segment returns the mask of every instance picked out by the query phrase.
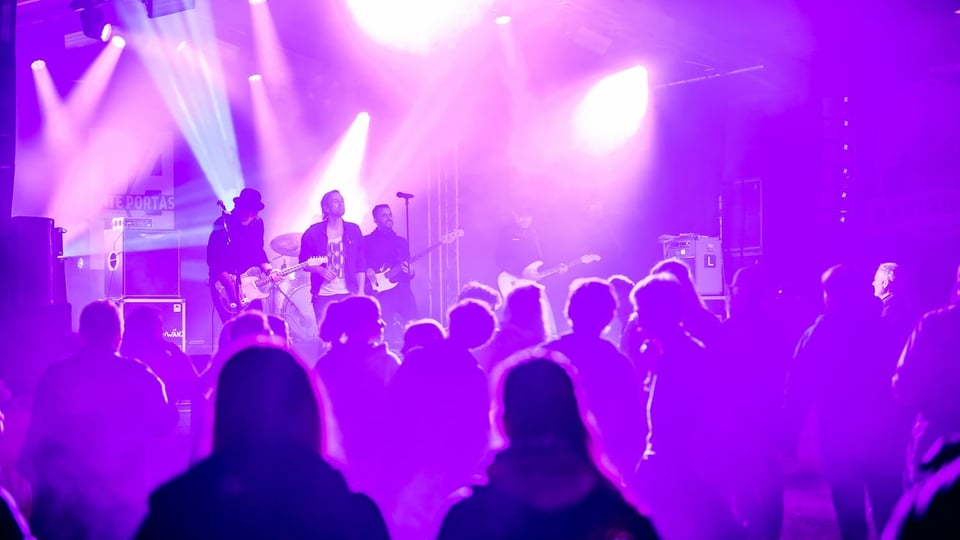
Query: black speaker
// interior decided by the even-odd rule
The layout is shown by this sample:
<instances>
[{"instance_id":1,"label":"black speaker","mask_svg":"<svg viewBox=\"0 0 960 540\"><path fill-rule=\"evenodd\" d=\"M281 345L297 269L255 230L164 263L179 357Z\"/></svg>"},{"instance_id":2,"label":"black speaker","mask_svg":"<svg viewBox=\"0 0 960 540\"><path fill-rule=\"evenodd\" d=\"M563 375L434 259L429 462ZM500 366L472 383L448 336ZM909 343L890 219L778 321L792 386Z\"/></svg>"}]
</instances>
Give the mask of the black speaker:
<instances>
[{"instance_id":1,"label":"black speaker","mask_svg":"<svg viewBox=\"0 0 960 540\"><path fill-rule=\"evenodd\" d=\"M722 229L722 238L724 249L730 251L762 251L763 241L763 210L762 183L760 179L736 180L725 185L722 190L721 207Z\"/></svg>"},{"instance_id":2,"label":"black speaker","mask_svg":"<svg viewBox=\"0 0 960 540\"><path fill-rule=\"evenodd\" d=\"M66 288L64 268L62 260L63 250L63 230L54 226L54 219L39 217L13 217L3 225L3 250L5 282L7 286L8 294L6 302L16 306L34 306L66 303Z\"/></svg>"},{"instance_id":3,"label":"black speaker","mask_svg":"<svg viewBox=\"0 0 960 540\"><path fill-rule=\"evenodd\" d=\"M180 231L172 230L141 230L117 229L105 231L106 251L104 292L106 297L120 297L177 298L181 297L180 280Z\"/></svg>"}]
</instances>

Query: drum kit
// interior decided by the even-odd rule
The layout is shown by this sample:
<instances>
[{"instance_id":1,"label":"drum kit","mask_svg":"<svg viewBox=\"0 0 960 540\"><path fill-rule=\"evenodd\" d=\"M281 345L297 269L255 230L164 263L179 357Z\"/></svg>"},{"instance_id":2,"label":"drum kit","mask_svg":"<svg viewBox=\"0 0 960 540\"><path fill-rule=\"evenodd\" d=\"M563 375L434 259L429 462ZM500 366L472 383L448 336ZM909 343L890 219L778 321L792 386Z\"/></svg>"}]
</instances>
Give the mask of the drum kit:
<instances>
[{"instance_id":1,"label":"drum kit","mask_svg":"<svg viewBox=\"0 0 960 540\"><path fill-rule=\"evenodd\" d=\"M319 339L317 322L314 315L310 293L309 278L306 272L296 272L279 283L278 287L274 288L271 296L264 305L269 314L276 315L287 322L292 340L296 342L314 342ZM274 261L283 260L281 268L297 263L300 250L300 233L286 233L276 237L270 241L270 248L278 254Z\"/></svg>"}]
</instances>

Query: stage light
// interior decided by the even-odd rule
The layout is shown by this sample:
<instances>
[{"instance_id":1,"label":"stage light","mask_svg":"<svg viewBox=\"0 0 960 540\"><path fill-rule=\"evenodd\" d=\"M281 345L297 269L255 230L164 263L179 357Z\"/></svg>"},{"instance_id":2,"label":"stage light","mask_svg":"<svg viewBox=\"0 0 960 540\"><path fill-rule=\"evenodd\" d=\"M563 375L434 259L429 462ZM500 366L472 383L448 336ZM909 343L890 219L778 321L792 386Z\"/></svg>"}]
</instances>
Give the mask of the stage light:
<instances>
[{"instance_id":1,"label":"stage light","mask_svg":"<svg viewBox=\"0 0 960 540\"><path fill-rule=\"evenodd\" d=\"M253 74L248 77L249 82L253 83L254 82L261 82L263 77L259 74Z\"/></svg>"},{"instance_id":2,"label":"stage light","mask_svg":"<svg viewBox=\"0 0 960 540\"><path fill-rule=\"evenodd\" d=\"M126 41L123 37L119 36L115 36L111 39L111 43L114 47L122 49L126 46Z\"/></svg>"},{"instance_id":3,"label":"stage light","mask_svg":"<svg viewBox=\"0 0 960 540\"><path fill-rule=\"evenodd\" d=\"M101 7L105 0L74 0L70 3L70 7L79 14L81 22L82 33L89 38L105 42L109 40L112 34L112 25L107 23Z\"/></svg>"},{"instance_id":4,"label":"stage light","mask_svg":"<svg viewBox=\"0 0 960 540\"><path fill-rule=\"evenodd\" d=\"M31 69L35 71L37 71L42 70L46 68L46 64L44 60L40 59L36 60L31 63Z\"/></svg>"},{"instance_id":5,"label":"stage light","mask_svg":"<svg viewBox=\"0 0 960 540\"><path fill-rule=\"evenodd\" d=\"M147 12L148 18L155 18L195 9L196 5L196 0L142 0L146 8Z\"/></svg>"},{"instance_id":6,"label":"stage light","mask_svg":"<svg viewBox=\"0 0 960 540\"><path fill-rule=\"evenodd\" d=\"M500 16L495 19L496 24L501 25L505 25L510 23L511 21L511 17L507 15L502 15L504 16Z\"/></svg>"},{"instance_id":7,"label":"stage light","mask_svg":"<svg viewBox=\"0 0 960 540\"><path fill-rule=\"evenodd\" d=\"M592 87L576 109L574 120L575 130L580 141L591 154L606 154L619 148L637 133L647 112L649 93L647 70L641 66L635 66L603 78Z\"/></svg>"},{"instance_id":8,"label":"stage light","mask_svg":"<svg viewBox=\"0 0 960 540\"><path fill-rule=\"evenodd\" d=\"M249 4L253 5L258 4L262 4L266 3L266 0L249 0Z\"/></svg>"},{"instance_id":9,"label":"stage light","mask_svg":"<svg viewBox=\"0 0 960 540\"><path fill-rule=\"evenodd\" d=\"M188 45L187 41L182 41L177 45L176 50L179 54L183 52L187 49Z\"/></svg>"}]
</instances>

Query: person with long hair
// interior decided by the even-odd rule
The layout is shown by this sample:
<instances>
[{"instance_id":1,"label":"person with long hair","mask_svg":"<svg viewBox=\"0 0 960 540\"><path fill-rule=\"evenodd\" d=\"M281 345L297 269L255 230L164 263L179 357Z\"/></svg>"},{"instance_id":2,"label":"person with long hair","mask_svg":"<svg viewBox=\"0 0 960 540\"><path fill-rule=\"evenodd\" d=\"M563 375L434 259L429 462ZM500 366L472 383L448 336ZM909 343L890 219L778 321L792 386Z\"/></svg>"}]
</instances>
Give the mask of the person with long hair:
<instances>
[{"instance_id":1,"label":"person with long hair","mask_svg":"<svg viewBox=\"0 0 960 540\"><path fill-rule=\"evenodd\" d=\"M317 386L303 363L289 351L271 344L267 338L253 338L253 343L232 356L220 373L216 399L212 454L182 475L158 489L150 498L150 511L137 536L139 540L176 538L185 539L325 538L346 539L387 539L388 535L381 514L370 498L350 491L341 475L321 455L323 424Z\"/></svg>"},{"instance_id":2,"label":"person with long hair","mask_svg":"<svg viewBox=\"0 0 960 540\"><path fill-rule=\"evenodd\" d=\"M629 538L637 540L655 539L658 535L650 522L627 501L613 482L604 474L578 398L570 368L560 354L546 355L544 350L532 358L512 358L503 365L498 394L498 426L508 446L499 452L487 471L487 483L473 488L471 496L455 504L445 517L438 540L451 540L523 538L577 539L590 538Z\"/></svg>"}]
</instances>

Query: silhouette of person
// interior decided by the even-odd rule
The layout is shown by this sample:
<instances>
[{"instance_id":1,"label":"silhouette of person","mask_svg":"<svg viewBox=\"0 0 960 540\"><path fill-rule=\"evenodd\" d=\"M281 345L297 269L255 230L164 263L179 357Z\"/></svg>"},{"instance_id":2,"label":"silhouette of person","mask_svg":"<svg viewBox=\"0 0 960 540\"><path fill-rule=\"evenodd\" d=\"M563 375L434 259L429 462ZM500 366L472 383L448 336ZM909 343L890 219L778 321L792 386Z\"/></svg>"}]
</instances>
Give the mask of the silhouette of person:
<instances>
[{"instance_id":1,"label":"silhouette of person","mask_svg":"<svg viewBox=\"0 0 960 540\"><path fill-rule=\"evenodd\" d=\"M473 299L456 304L449 312L450 328L447 340L410 351L390 385L388 403L391 453L380 475L387 487L382 503L392 517L391 530L395 539L433 537L438 527L443 503L452 492L468 483L477 472L488 447L490 402L488 380L470 351L485 343L493 332L495 318L486 306Z\"/></svg>"},{"instance_id":2,"label":"silhouette of person","mask_svg":"<svg viewBox=\"0 0 960 540\"><path fill-rule=\"evenodd\" d=\"M573 331L545 345L546 349L559 351L567 357L578 372L581 390L594 415L607 452L619 474L632 474L643 452L645 419L645 397L641 385L641 379L628 358L618 351L615 346L600 335L613 319L617 308L617 301L610 286L600 279L578 279L571 284L566 314Z\"/></svg>"},{"instance_id":3,"label":"silhouette of person","mask_svg":"<svg viewBox=\"0 0 960 540\"><path fill-rule=\"evenodd\" d=\"M960 436L955 434L947 438L940 438L929 451L922 466L929 477L901 498L885 528L880 536L881 540L916 540L936 538L960 538L960 515L956 511L960 502Z\"/></svg>"},{"instance_id":4,"label":"silhouette of person","mask_svg":"<svg viewBox=\"0 0 960 540\"><path fill-rule=\"evenodd\" d=\"M382 343L384 326L377 301L370 297L352 296L328 305L320 330L320 338L332 347L314 366L324 384L339 431L341 448L345 462L342 468L353 489L364 491L376 482L375 469L383 449L386 409L386 395L388 384L398 369L399 361Z\"/></svg>"},{"instance_id":5,"label":"silhouette of person","mask_svg":"<svg viewBox=\"0 0 960 540\"><path fill-rule=\"evenodd\" d=\"M482 302L488 306L492 312L496 313L500 309L502 302L501 294L493 288L478 281L471 281L464 285L459 294L457 300L458 302L469 299L474 299Z\"/></svg>"},{"instance_id":6,"label":"silhouette of person","mask_svg":"<svg viewBox=\"0 0 960 540\"><path fill-rule=\"evenodd\" d=\"M633 312L633 308L630 295L635 285L634 281L623 275L613 275L607 280L613 290L617 300L617 306L616 315L606 333L608 339L618 347L620 347L622 336L627 326L630 316Z\"/></svg>"},{"instance_id":7,"label":"silhouette of person","mask_svg":"<svg viewBox=\"0 0 960 540\"><path fill-rule=\"evenodd\" d=\"M657 535L650 522L627 502L614 484L601 471L571 376L561 359L538 359L512 359L501 366L504 372L498 391L498 425L509 446L499 452L487 471L487 483L474 487L470 496L453 506L444 518L438 540L463 540L501 538L544 538L559 539L608 538L655 539Z\"/></svg>"},{"instance_id":8,"label":"silhouette of person","mask_svg":"<svg viewBox=\"0 0 960 540\"><path fill-rule=\"evenodd\" d=\"M401 350L402 357L406 357L409 352L415 348L433 345L442 342L446 337L443 327L436 321L432 319L421 319L421 320L410 323L405 330Z\"/></svg>"},{"instance_id":9,"label":"silhouette of person","mask_svg":"<svg viewBox=\"0 0 960 540\"><path fill-rule=\"evenodd\" d=\"M724 428L726 432L720 446L725 449L725 462L730 464L728 480L732 487L735 505L748 530L750 538L776 540L780 538L783 519L783 483L779 446L782 423L783 398L792 344L772 307L774 297L773 288L762 268L754 266L740 268L735 274L730 289L730 316L723 324L720 344L722 365L717 383L723 390L721 399L725 406Z\"/></svg>"},{"instance_id":10,"label":"silhouette of person","mask_svg":"<svg viewBox=\"0 0 960 540\"><path fill-rule=\"evenodd\" d=\"M829 485L842 537L846 540L859 540L868 538L867 511L864 494L868 495L876 530L882 530L901 492L902 449L907 445L901 437L890 384L891 358L884 345L879 306L870 291L868 275L851 266L837 265L827 270L821 278L825 310L800 339L789 374L785 415L790 441L795 445L807 413L814 404L820 412L817 437L824 475Z\"/></svg>"},{"instance_id":11,"label":"silhouette of person","mask_svg":"<svg viewBox=\"0 0 960 540\"><path fill-rule=\"evenodd\" d=\"M643 501L648 505L659 530L666 538L687 539L733 539L743 537L742 528L733 515L731 505L719 492L715 462L716 419L714 411L711 365L703 344L689 333L683 325L685 289L672 274L662 273L646 277L637 284L633 292L635 311L631 326L637 336L630 339L640 344L638 348L641 364L648 373L649 391L647 406L648 435L643 458L638 467L636 485Z\"/></svg>"},{"instance_id":12,"label":"silhouette of person","mask_svg":"<svg viewBox=\"0 0 960 540\"><path fill-rule=\"evenodd\" d=\"M925 314L910 335L897 365L893 381L894 392L901 406L910 414L913 421L912 440L910 444L909 471L910 479L915 482L921 478L919 467L920 459L939 438L960 432L960 404L956 398L956 389L960 383L960 364L955 360L960 352L960 304L952 304Z\"/></svg>"},{"instance_id":13,"label":"silhouette of person","mask_svg":"<svg viewBox=\"0 0 960 540\"><path fill-rule=\"evenodd\" d=\"M198 380L198 374L190 358L175 344L165 339L163 333L163 324L160 312L156 309L148 307L141 307L130 312L126 317L120 351L122 355L139 360L145 364L164 382L170 401L177 401L191 398Z\"/></svg>"},{"instance_id":14,"label":"silhouette of person","mask_svg":"<svg viewBox=\"0 0 960 540\"><path fill-rule=\"evenodd\" d=\"M108 301L97 301L86 306L80 314L79 331L84 347L75 356L50 366L43 376L37 390L31 422L26 435L20 468L34 487L34 503L30 519L31 529L40 538L130 539L145 511L144 504L148 492L146 463L149 449L158 439L171 431L178 418L176 407L168 402L162 382L141 362L118 355L123 326L118 308Z\"/></svg>"},{"instance_id":15,"label":"silhouette of person","mask_svg":"<svg viewBox=\"0 0 960 540\"><path fill-rule=\"evenodd\" d=\"M498 364L511 355L525 348L541 344L546 338L546 329L544 320L543 287L536 283L532 283L515 288L507 297L503 319L493 338L478 354L480 364L488 373L492 373Z\"/></svg>"},{"instance_id":16,"label":"silhouette of person","mask_svg":"<svg viewBox=\"0 0 960 540\"><path fill-rule=\"evenodd\" d=\"M179 538L203 540L280 538L289 539L387 539L388 535L380 512L369 497L350 492L342 476L321 457L320 448L324 427L315 386L306 367L290 351L251 338L253 342L231 357L220 373L216 399L212 455L154 492L150 499L150 511L137 536L139 540Z\"/></svg>"},{"instance_id":17,"label":"silhouette of person","mask_svg":"<svg viewBox=\"0 0 960 540\"><path fill-rule=\"evenodd\" d=\"M696 288L690 268L679 259L671 258L660 262L651 269L650 274L667 273L674 276L682 288L683 296L682 306L683 310L682 319L684 328L694 337L704 344L709 349L720 333L721 322L715 315L706 308Z\"/></svg>"}]
</instances>

